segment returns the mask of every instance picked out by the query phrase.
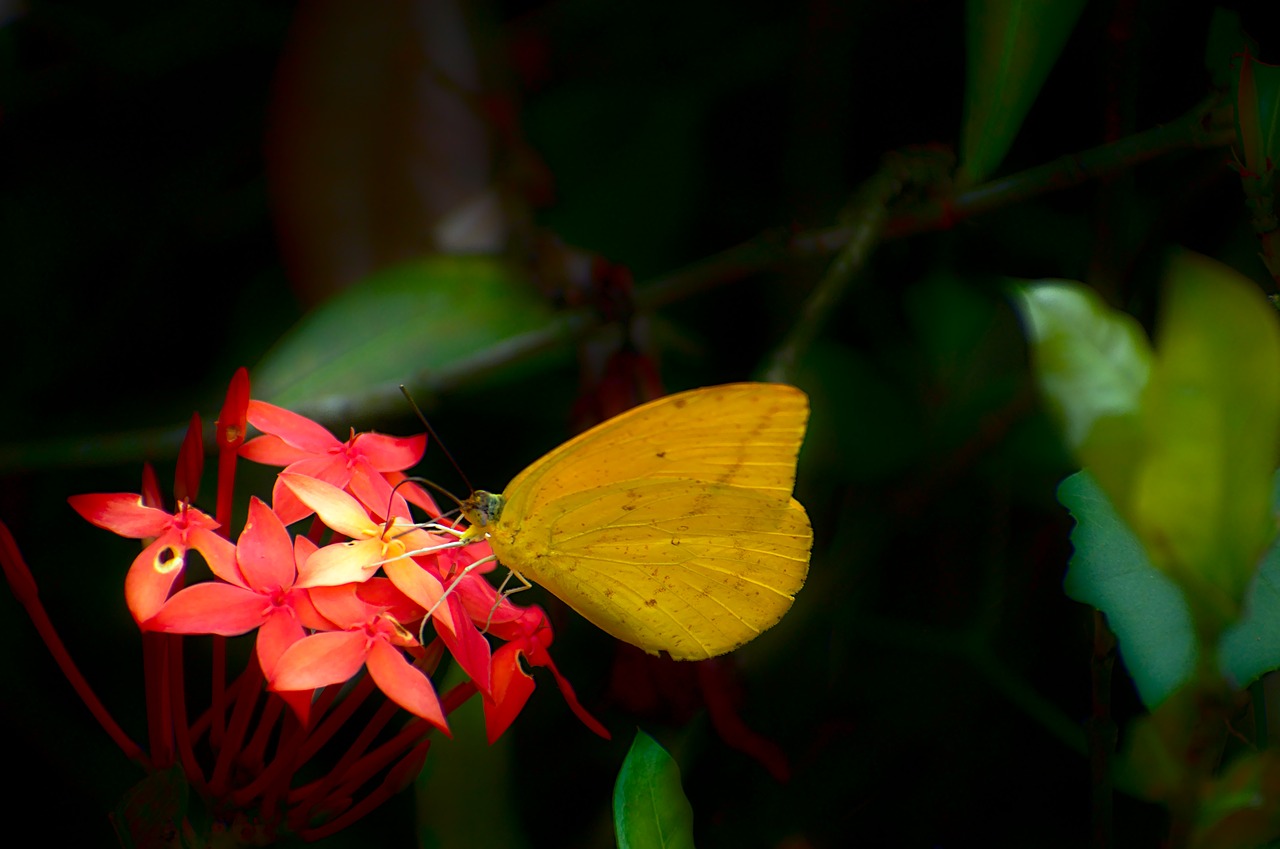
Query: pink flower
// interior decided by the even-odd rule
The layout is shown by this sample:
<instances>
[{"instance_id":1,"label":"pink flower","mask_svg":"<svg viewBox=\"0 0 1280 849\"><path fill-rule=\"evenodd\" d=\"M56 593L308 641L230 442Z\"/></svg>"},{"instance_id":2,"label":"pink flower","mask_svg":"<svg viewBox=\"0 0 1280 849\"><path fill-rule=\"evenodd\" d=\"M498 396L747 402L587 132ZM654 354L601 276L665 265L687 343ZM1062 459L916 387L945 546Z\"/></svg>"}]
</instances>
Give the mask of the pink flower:
<instances>
[{"instance_id":1,"label":"pink flower","mask_svg":"<svg viewBox=\"0 0 1280 849\"><path fill-rule=\"evenodd\" d=\"M158 508L145 506L141 495L124 493L73 495L68 500L73 509L93 524L128 538L145 539L154 538L134 560L126 578L125 587L126 602L136 622L142 623L151 618L164 603L175 581L182 572L188 550L199 551L214 572L234 569L234 545L214 532L220 526L213 518L183 502L173 514Z\"/></svg>"},{"instance_id":2,"label":"pink flower","mask_svg":"<svg viewBox=\"0 0 1280 849\"><path fill-rule=\"evenodd\" d=\"M375 683L392 701L448 733L448 726L433 685L424 673L405 659L402 647L417 646L416 638L400 623L422 617L424 612L383 579L374 579L369 586L350 584L338 587L320 587L310 591L317 610L341 629L313 634L289 646L280 657L269 679L270 689L277 691L309 690L346 682L364 666Z\"/></svg>"},{"instance_id":3,"label":"pink flower","mask_svg":"<svg viewBox=\"0 0 1280 849\"><path fill-rule=\"evenodd\" d=\"M327 526L351 541L325 546L310 557L302 569L300 586L333 586L367 580L382 566L404 558L411 551L449 544L453 538L434 535L418 528L400 500L401 513L382 521L372 518L368 509L348 493L322 480L282 471L277 488L282 487L309 511L314 511ZM431 599L414 599L421 603L431 604Z\"/></svg>"},{"instance_id":4,"label":"pink flower","mask_svg":"<svg viewBox=\"0 0 1280 849\"><path fill-rule=\"evenodd\" d=\"M363 489L377 504L390 504L392 488L382 473L400 472L416 464L425 452L426 435L401 438L372 433L352 434L346 442L341 442L321 426L304 417L262 401L250 400L248 408L248 422L266 434L243 444L240 455L258 463L285 466L284 472L319 479L339 488ZM272 495L273 508L287 526L305 517L312 512L278 479Z\"/></svg>"},{"instance_id":5,"label":"pink flower","mask_svg":"<svg viewBox=\"0 0 1280 849\"><path fill-rule=\"evenodd\" d=\"M152 618L142 623L143 630L188 634L214 634L233 637L258 628L255 646L259 664L265 677L269 679L283 651L306 635L306 628L324 628L332 626L315 610L305 589L295 587L297 568L316 548L303 536L291 542L287 529L265 503L252 496L248 519L236 546L234 563L210 567L219 580L192 585L173 595ZM305 721L310 696L287 699Z\"/></svg>"}]
</instances>

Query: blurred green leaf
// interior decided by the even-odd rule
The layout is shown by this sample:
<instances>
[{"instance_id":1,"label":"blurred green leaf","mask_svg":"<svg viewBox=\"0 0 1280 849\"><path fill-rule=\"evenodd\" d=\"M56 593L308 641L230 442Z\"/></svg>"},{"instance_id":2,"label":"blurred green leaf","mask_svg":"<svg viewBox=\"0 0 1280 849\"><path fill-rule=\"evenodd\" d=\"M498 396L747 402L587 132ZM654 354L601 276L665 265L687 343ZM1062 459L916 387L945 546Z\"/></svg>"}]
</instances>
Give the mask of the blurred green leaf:
<instances>
[{"instance_id":1,"label":"blurred green leaf","mask_svg":"<svg viewBox=\"0 0 1280 849\"><path fill-rule=\"evenodd\" d=\"M1116 764L1117 783L1150 800L1167 802L1174 798L1180 788L1185 786L1191 776L1187 758L1188 734L1200 717L1200 691L1193 687L1182 687L1145 715L1134 720L1127 732L1122 755Z\"/></svg>"},{"instance_id":2,"label":"blurred green leaf","mask_svg":"<svg viewBox=\"0 0 1280 849\"><path fill-rule=\"evenodd\" d=\"M1225 91L1235 86L1239 77L1238 56L1246 51L1254 55L1258 53L1258 44L1244 32L1238 12L1218 6L1214 8L1206 41L1205 64L1210 73L1214 88Z\"/></svg>"},{"instance_id":3,"label":"blurred green leaf","mask_svg":"<svg viewBox=\"0 0 1280 849\"><path fill-rule=\"evenodd\" d=\"M1267 672L1280 668L1280 543L1273 543L1263 558L1249 592L1243 617L1225 632L1219 645L1219 661L1222 668L1238 686L1246 686ZM1271 502L1273 511L1280 512L1280 471L1273 476Z\"/></svg>"},{"instance_id":4,"label":"blurred green leaf","mask_svg":"<svg viewBox=\"0 0 1280 849\"><path fill-rule=\"evenodd\" d=\"M694 846L692 833L693 811L682 790L678 765L658 743L642 731L638 732L619 772L614 791L613 803L615 830L619 849L680 849Z\"/></svg>"},{"instance_id":5,"label":"blurred green leaf","mask_svg":"<svg viewBox=\"0 0 1280 849\"><path fill-rule=\"evenodd\" d=\"M1183 585L1197 626L1216 636L1236 618L1260 556L1276 532L1269 499L1280 425L1280 325L1274 311L1254 285L1232 269L1190 252L1177 252L1167 266L1157 354L1152 360L1136 325L1124 314L1110 310L1081 286L1057 283L1021 287L1015 299L1028 327L1038 380L1050 404L1059 411L1070 446L1139 538L1153 563Z\"/></svg>"},{"instance_id":6,"label":"blurred green leaf","mask_svg":"<svg viewBox=\"0 0 1280 849\"><path fill-rule=\"evenodd\" d=\"M1081 284L1068 281L1045 281L1015 286L1013 301L1026 326L1037 382L1047 402L1061 421L1068 448L1080 454L1099 421L1113 416L1127 419L1131 439L1136 437L1136 414L1151 371L1152 353L1143 328L1131 317L1106 305L1096 292Z\"/></svg>"},{"instance_id":7,"label":"blurred green leaf","mask_svg":"<svg viewBox=\"0 0 1280 849\"><path fill-rule=\"evenodd\" d=\"M999 167L1084 8L1085 0L969 0L967 11L967 68L964 115L960 145L960 182L980 183Z\"/></svg>"},{"instance_id":8,"label":"blurred green leaf","mask_svg":"<svg viewBox=\"0 0 1280 849\"><path fill-rule=\"evenodd\" d=\"M513 772L510 736L504 736L491 745L486 740L482 699L475 696L450 713L449 722L453 735L449 738L439 737L433 741L424 769L415 783L419 846L423 849L466 849L490 846L518 849L530 845L518 822L519 806L516 802L510 780ZM455 665L441 691L466 678Z\"/></svg>"},{"instance_id":9,"label":"blurred green leaf","mask_svg":"<svg viewBox=\"0 0 1280 849\"><path fill-rule=\"evenodd\" d=\"M344 291L306 316L271 349L253 373L254 396L280 405L297 406L323 397L356 393L375 383L406 381L421 370L442 369L509 337L538 327L551 317L551 308L517 277L511 266L488 256L434 256L376 274L359 286Z\"/></svg>"},{"instance_id":10,"label":"blurred green leaf","mask_svg":"<svg viewBox=\"0 0 1280 849\"><path fill-rule=\"evenodd\" d=\"M1103 611L1119 642L1120 652L1143 702L1149 708L1155 708L1192 675L1196 656L1196 640L1187 604L1176 582L1153 566L1141 544L1088 472L1080 472L1062 481L1057 498L1070 511L1077 524L1070 535L1074 550L1063 586L1069 596ZM1242 688L1271 670L1280 669L1280 546L1272 545L1262 561L1248 598L1243 618L1227 630L1219 645L1218 664L1234 684ZM1271 503L1280 512L1280 471L1273 476Z\"/></svg>"},{"instance_id":11,"label":"blurred green leaf","mask_svg":"<svg viewBox=\"0 0 1280 849\"><path fill-rule=\"evenodd\" d=\"M1236 758L1222 775L1215 778L1206 789L1197 817L1196 829L1188 845L1196 849L1252 849L1280 837L1280 754L1273 750L1248 753Z\"/></svg>"}]
</instances>

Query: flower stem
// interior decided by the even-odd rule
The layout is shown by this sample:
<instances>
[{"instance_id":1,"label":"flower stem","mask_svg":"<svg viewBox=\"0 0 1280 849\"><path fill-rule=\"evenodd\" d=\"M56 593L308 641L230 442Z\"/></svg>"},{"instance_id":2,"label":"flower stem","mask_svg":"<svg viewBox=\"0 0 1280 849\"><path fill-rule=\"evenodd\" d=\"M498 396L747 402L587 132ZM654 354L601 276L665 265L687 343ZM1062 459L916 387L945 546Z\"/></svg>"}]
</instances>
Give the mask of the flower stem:
<instances>
[{"instance_id":1,"label":"flower stem","mask_svg":"<svg viewBox=\"0 0 1280 849\"><path fill-rule=\"evenodd\" d=\"M35 626L59 667L95 719L127 757L150 771L154 764L141 749L121 728L98 698L68 653L38 597L37 585L7 525L0 520L0 565L9 584Z\"/></svg>"}]
</instances>

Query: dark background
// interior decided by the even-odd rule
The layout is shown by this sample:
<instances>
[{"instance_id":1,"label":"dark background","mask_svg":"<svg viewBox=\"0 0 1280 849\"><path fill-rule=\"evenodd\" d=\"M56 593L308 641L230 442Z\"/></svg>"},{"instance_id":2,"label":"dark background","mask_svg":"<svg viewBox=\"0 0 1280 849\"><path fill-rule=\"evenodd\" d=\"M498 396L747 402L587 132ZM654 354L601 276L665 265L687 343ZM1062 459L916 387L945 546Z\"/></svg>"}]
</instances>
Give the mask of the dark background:
<instances>
[{"instance_id":1,"label":"dark background","mask_svg":"<svg viewBox=\"0 0 1280 849\"><path fill-rule=\"evenodd\" d=\"M1036 404L1018 326L999 293L1002 275L1103 281L1112 300L1148 320L1159 252L1176 242L1224 259L1270 291L1226 150L1171 155L1102 185L1092 183L935 232L883 244L798 368L815 409L796 487L817 531L810 580L784 624L720 667L741 688L740 717L784 753L791 778L779 783L760 762L729 746L709 723L687 669L651 671L542 594L560 629L553 656L615 739L603 744L575 721L546 675L504 744L501 768L432 775L455 791L453 815L502 822L531 846L609 846L608 791L635 726L655 734L679 759L701 846L994 845L1080 846L1088 840L1090 781L1081 725L1090 711L1091 612L1062 595L1069 523L1053 489L1072 466ZM180 425L196 408L211 420L233 369L252 365L321 293L287 273L264 139L273 114L272 85L296 8L290 2L10 3L0 27L0 290L3 294L0 442L20 458L0 479L0 516L16 533L67 646L127 731L144 740L139 639L123 605L122 579L137 546L86 525L64 503L73 492L136 491L144 458L172 481L172 454L86 462L73 452L38 453L39 440L76 435L97 446L132 428ZM494 132L498 179L541 229L631 270L643 284L773 228L800 231L827 226L886 151L922 143L956 144L962 115L964 59L962 4L811 3L494 4L476 10L472 46L516 132ZM1210 91L1203 50L1211 7L1173 16L1159 3L1090 3L1002 170L1009 173L1105 142L1108 107L1132 130L1175 119ZM33 809L43 843L111 846L106 810L140 777L76 702L12 595L0 593L4 666L0 710L14 826ZM825 265L800 259L664 307L651 348L669 390L751 377L784 336ZM432 421L476 483L497 486L564 437L580 377L567 354L532 380L476 382L433 406ZM413 845L413 795L405 792L351 834L321 845ZM1161 832L1159 811L1119 797L1117 832L1151 846ZM1244 5L1244 23L1268 60L1277 61L1275 19ZM1118 666L1114 694L1120 722L1135 710L1131 686ZM346 424L399 434L416 429L408 415ZM427 474L452 481L447 464L429 452Z\"/></svg>"}]
</instances>

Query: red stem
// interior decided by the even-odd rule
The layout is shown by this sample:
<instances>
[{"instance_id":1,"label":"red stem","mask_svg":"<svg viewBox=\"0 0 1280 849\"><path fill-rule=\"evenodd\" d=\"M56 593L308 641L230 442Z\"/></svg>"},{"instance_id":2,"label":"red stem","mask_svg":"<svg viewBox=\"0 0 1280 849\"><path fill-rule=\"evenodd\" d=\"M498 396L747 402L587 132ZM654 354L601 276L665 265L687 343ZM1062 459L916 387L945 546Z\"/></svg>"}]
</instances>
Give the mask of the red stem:
<instances>
[{"instance_id":1,"label":"red stem","mask_svg":"<svg viewBox=\"0 0 1280 849\"><path fill-rule=\"evenodd\" d=\"M297 832L304 841L312 841L329 836L349 826L377 808L407 784L406 776L412 777L421 770L430 744L430 740L424 740L406 755L396 767L389 771L379 786L358 803L323 825L310 829L302 829Z\"/></svg>"},{"instance_id":2,"label":"red stem","mask_svg":"<svg viewBox=\"0 0 1280 849\"><path fill-rule=\"evenodd\" d=\"M188 781L197 792L207 796L208 784L194 751L192 730L189 726L185 700L185 681L182 650L182 639L180 635L162 634L157 636L163 637L168 658L168 698L170 734L176 739L177 747Z\"/></svg>"},{"instance_id":3,"label":"red stem","mask_svg":"<svg viewBox=\"0 0 1280 849\"><path fill-rule=\"evenodd\" d=\"M226 793L232 767L241 754L243 741L265 680L255 657L246 668L237 694L230 724L218 750L217 762L210 783L210 790L215 797L221 797Z\"/></svg>"},{"instance_id":4,"label":"red stem","mask_svg":"<svg viewBox=\"0 0 1280 849\"><path fill-rule=\"evenodd\" d=\"M7 580L63 673L95 719L127 757L150 771L152 763L144 752L121 728L98 698L67 652L38 596L37 585L8 527L0 520L0 564Z\"/></svg>"},{"instance_id":5,"label":"red stem","mask_svg":"<svg viewBox=\"0 0 1280 849\"><path fill-rule=\"evenodd\" d=\"M163 770L174 763L172 730L173 726L169 697L169 667L168 658L169 644L164 635L157 633L142 633L144 673L150 752L156 769Z\"/></svg>"}]
</instances>

